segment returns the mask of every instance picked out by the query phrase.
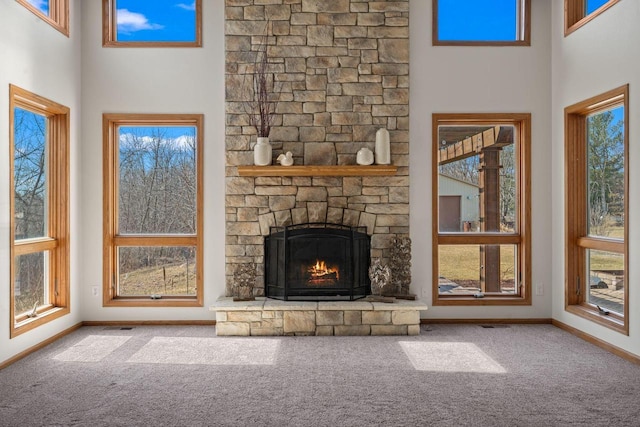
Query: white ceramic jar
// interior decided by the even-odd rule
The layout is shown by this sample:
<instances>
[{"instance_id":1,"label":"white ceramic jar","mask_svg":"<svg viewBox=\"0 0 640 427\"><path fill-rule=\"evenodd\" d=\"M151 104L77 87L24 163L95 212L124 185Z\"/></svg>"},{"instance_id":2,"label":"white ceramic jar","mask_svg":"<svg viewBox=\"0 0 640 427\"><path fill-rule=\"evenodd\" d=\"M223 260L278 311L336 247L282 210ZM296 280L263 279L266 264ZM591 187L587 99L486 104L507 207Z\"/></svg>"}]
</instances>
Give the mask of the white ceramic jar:
<instances>
[{"instance_id":1,"label":"white ceramic jar","mask_svg":"<svg viewBox=\"0 0 640 427\"><path fill-rule=\"evenodd\" d=\"M254 164L258 166L264 166L272 164L272 148L269 142L269 137L258 137L257 142L254 147Z\"/></svg>"},{"instance_id":2,"label":"white ceramic jar","mask_svg":"<svg viewBox=\"0 0 640 427\"><path fill-rule=\"evenodd\" d=\"M372 151L368 148L367 147L363 147L357 152L356 161L358 165L371 165L374 161L374 155Z\"/></svg>"}]
</instances>

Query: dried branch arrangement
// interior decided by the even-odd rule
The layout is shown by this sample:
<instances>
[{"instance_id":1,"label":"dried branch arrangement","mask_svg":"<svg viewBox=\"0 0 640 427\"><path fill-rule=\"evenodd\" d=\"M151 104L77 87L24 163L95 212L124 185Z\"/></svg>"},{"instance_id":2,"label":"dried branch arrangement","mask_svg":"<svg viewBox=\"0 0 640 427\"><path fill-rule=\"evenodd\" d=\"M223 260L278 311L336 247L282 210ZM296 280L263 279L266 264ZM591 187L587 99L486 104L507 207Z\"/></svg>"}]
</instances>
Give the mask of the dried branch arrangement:
<instances>
[{"instance_id":1,"label":"dried branch arrangement","mask_svg":"<svg viewBox=\"0 0 640 427\"><path fill-rule=\"evenodd\" d=\"M255 127L258 137L268 137L275 120L275 116L279 98L279 91L276 84L274 72L270 72L270 66L267 49L268 45L268 37L269 21L267 21L264 34L257 50L251 74L245 74L245 85L247 93L247 99L244 103L244 108L251 126Z\"/></svg>"}]
</instances>

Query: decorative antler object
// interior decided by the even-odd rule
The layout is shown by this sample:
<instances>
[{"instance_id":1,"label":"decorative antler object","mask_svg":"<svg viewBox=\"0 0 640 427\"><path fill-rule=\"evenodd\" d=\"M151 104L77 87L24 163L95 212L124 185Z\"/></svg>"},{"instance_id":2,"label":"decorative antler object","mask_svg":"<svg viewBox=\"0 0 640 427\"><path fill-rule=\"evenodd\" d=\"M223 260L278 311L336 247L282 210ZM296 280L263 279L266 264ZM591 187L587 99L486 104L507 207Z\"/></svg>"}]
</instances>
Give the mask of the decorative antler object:
<instances>
[{"instance_id":1,"label":"decorative antler object","mask_svg":"<svg viewBox=\"0 0 640 427\"><path fill-rule=\"evenodd\" d=\"M254 299L253 293L253 289L255 285L256 275L256 265L253 263L246 263L242 264L239 264L234 274L234 283L233 288L234 300L250 300Z\"/></svg>"},{"instance_id":2,"label":"decorative antler object","mask_svg":"<svg viewBox=\"0 0 640 427\"><path fill-rule=\"evenodd\" d=\"M372 295L378 296L382 295L383 290L391 281L391 271L388 265L383 265L378 257L372 261L368 271L369 276L371 283L371 287Z\"/></svg>"},{"instance_id":3,"label":"decorative antler object","mask_svg":"<svg viewBox=\"0 0 640 427\"><path fill-rule=\"evenodd\" d=\"M397 287L397 291L402 295L409 295L409 286L411 282L411 239L408 237L396 237L392 239L391 244L390 267L394 285Z\"/></svg>"}]
</instances>

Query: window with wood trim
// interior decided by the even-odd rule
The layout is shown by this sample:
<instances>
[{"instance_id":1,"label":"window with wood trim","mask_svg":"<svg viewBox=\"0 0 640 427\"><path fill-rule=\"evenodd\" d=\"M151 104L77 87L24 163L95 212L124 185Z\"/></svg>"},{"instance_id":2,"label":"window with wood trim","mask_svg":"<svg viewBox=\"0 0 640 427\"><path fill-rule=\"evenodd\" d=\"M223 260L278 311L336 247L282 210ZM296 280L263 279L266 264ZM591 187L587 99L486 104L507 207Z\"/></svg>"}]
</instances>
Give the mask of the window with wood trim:
<instances>
[{"instance_id":1,"label":"window with wood trim","mask_svg":"<svg viewBox=\"0 0 640 427\"><path fill-rule=\"evenodd\" d=\"M531 29L531 0L474 0L470 1L450 0L433 0L432 7L432 45L440 46L529 46Z\"/></svg>"},{"instance_id":2,"label":"window with wood trim","mask_svg":"<svg viewBox=\"0 0 640 427\"><path fill-rule=\"evenodd\" d=\"M10 84L10 147L9 166L12 178L10 191L11 233L10 299L11 337L15 336L69 313L69 132L69 109L61 105Z\"/></svg>"},{"instance_id":3,"label":"window with wood trim","mask_svg":"<svg viewBox=\"0 0 640 427\"><path fill-rule=\"evenodd\" d=\"M565 36L566 36L589 22L621 0L565 0Z\"/></svg>"},{"instance_id":4,"label":"window with wood trim","mask_svg":"<svg viewBox=\"0 0 640 427\"><path fill-rule=\"evenodd\" d=\"M628 335L628 295L628 197L629 193L628 160L628 85L611 91L565 108L565 163L566 261L565 310Z\"/></svg>"},{"instance_id":5,"label":"window with wood trim","mask_svg":"<svg viewBox=\"0 0 640 427\"><path fill-rule=\"evenodd\" d=\"M108 47L202 47L202 0L186 0L182 1L166 0L141 1L136 0L102 0L103 6L103 46Z\"/></svg>"},{"instance_id":6,"label":"window with wood trim","mask_svg":"<svg viewBox=\"0 0 640 427\"><path fill-rule=\"evenodd\" d=\"M530 114L433 114L433 305L531 305L530 146Z\"/></svg>"},{"instance_id":7,"label":"window with wood trim","mask_svg":"<svg viewBox=\"0 0 640 427\"><path fill-rule=\"evenodd\" d=\"M203 258L202 232L203 228L202 206L203 202L203 150L203 115L113 114L105 114L103 118L104 138L104 273L103 302L105 306L201 306L203 302L202 262Z\"/></svg>"},{"instance_id":8,"label":"window with wood trim","mask_svg":"<svg viewBox=\"0 0 640 427\"><path fill-rule=\"evenodd\" d=\"M19 3L59 31L69 37L69 0L15 0Z\"/></svg>"}]
</instances>

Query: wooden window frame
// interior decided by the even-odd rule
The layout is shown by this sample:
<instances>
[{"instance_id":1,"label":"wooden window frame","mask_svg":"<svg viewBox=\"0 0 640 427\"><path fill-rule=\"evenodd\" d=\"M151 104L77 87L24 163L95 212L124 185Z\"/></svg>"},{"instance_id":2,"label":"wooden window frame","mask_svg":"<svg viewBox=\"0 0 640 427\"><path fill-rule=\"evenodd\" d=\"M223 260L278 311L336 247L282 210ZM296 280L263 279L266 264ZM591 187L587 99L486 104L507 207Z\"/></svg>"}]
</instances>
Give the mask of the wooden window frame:
<instances>
[{"instance_id":1,"label":"wooden window frame","mask_svg":"<svg viewBox=\"0 0 640 427\"><path fill-rule=\"evenodd\" d=\"M103 184L104 188L103 213L104 228L103 237L103 306L123 307L203 307L203 300L203 173L203 144L204 116L200 114L103 114L103 169ZM156 234L136 235L117 235L118 165L119 134L118 129L122 126L195 126L196 133L196 234L192 235L183 234L173 235ZM116 291L117 265L117 251L120 246L193 246L196 250L196 296L176 296L164 295L159 299L151 299L150 296L126 297L118 296Z\"/></svg>"},{"instance_id":2,"label":"wooden window frame","mask_svg":"<svg viewBox=\"0 0 640 427\"><path fill-rule=\"evenodd\" d=\"M433 306L497 306L530 305L532 300L531 267L531 186L530 166L531 126L531 113L482 113L476 114L454 113L448 114L434 113L432 117L432 245L433 254L432 301ZM471 126L488 125L486 124L514 126L519 146L516 155L518 182L516 189L518 199L517 210L519 230L514 233L492 233L488 232L476 233L463 232L459 233L440 233L438 216L439 206L438 154L439 146L439 126L446 125ZM442 295L439 291L439 245L449 245L451 244L494 244L517 245L517 250L520 291L514 295L485 294L483 298L477 298L472 295Z\"/></svg>"},{"instance_id":3,"label":"wooden window frame","mask_svg":"<svg viewBox=\"0 0 640 427\"><path fill-rule=\"evenodd\" d=\"M519 0L518 7L518 15L517 19L518 33L518 39L513 41L462 41L440 40L438 36L438 0L432 0L432 45L435 46L531 46L531 0Z\"/></svg>"},{"instance_id":4,"label":"wooden window frame","mask_svg":"<svg viewBox=\"0 0 640 427\"><path fill-rule=\"evenodd\" d=\"M620 1L621 0L610 0L594 11L587 15L585 8L585 0L564 0L564 11L565 15L564 22L564 33L565 37L585 25Z\"/></svg>"},{"instance_id":5,"label":"wooden window frame","mask_svg":"<svg viewBox=\"0 0 640 427\"><path fill-rule=\"evenodd\" d=\"M10 85L10 137L9 167L11 179L10 190L10 284L10 338L15 337L60 317L70 313L69 207L69 147L70 109L66 107L13 85ZM15 242L15 207L14 168L15 108L20 108L45 116L48 124L47 141L49 153L47 167L48 188L47 235L40 238L28 239L19 242ZM25 314L16 315L15 310L15 256L44 252L49 252L49 291L50 299L36 309L37 316L29 317Z\"/></svg>"},{"instance_id":6,"label":"wooden window frame","mask_svg":"<svg viewBox=\"0 0 640 427\"><path fill-rule=\"evenodd\" d=\"M565 245L565 310L576 315L629 336L629 258L628 254L629 230L628 224L629 204L629 86L625 85L565 108ZM616 106L624 106L624 167L625 171L624 182L624 196L625 200L624 213L625 219L624 240L603 238L588 236L586 175L587 171L587 137L586 128L588 115L609 109ZM586 249L600 250L624 254L624 312L622 316L612 312L608 314L601 313L596 307L586 301L588 280L577 280L586 273Z\"/></svg>"},{"instance_id":7,"label":"wooden window frame","mask_svg":"<svg viewBox=\"0 0 640 427\"><path fill-rule=\"evenodd\" d=\"M102 0L103 30L103 47L197 47L202 47L202 0L195 0L196 11L196 37L194 41L184 42L148 41L123 41L121 42L117 40L116 0Z\"/></svg>"},{"instance_id":8,"label":"wooden window frame","mask_svg":"<svg viewBox=\"0 0 640 427\"><path fill-rule=\"evenodd\" d=\"M69 0L49 0L49 15L44 14L26 0L15 0L64 35L68 37L70 33L69 28Z\"/></svg>"}]
</instances>

